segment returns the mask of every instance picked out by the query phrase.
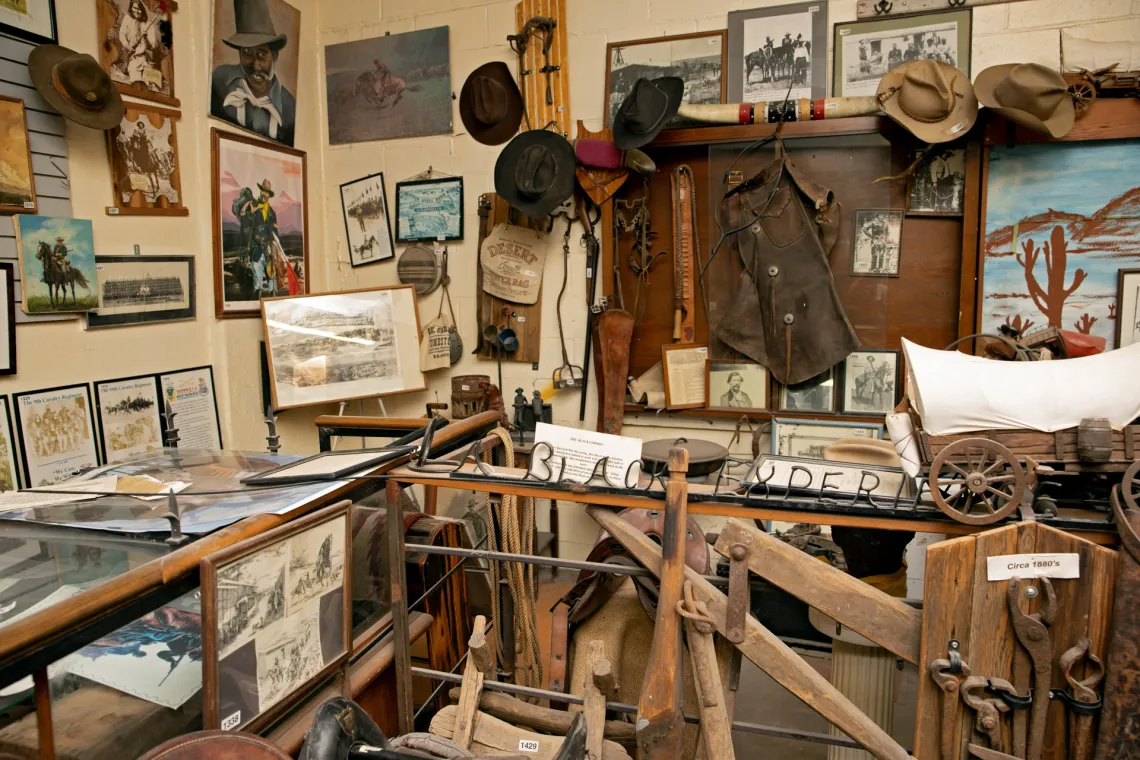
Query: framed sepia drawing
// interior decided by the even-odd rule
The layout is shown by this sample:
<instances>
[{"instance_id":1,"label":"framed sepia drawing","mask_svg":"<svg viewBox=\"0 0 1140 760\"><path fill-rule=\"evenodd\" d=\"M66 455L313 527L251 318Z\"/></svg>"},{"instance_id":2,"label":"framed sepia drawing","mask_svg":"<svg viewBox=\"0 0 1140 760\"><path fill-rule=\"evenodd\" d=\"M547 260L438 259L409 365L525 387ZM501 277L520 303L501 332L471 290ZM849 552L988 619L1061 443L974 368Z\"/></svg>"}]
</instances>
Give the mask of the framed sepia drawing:
<instances>
[{"instance_id":1,"label":"framed sepia drawing","mask_svg":"<svg viewBox=\"0 0 1140 760\"><path fill-rule=\"evenodd\" d=\"M99 299L98 309L86 314L88 329L168 321L191 320L196 317L195 257L191 256L96 256Z\"/></svg>"},{"instance_id":2,"label":"framed sepia drawing","mask_svg":"<svg viewBox=\"0 0 1140 760\"><path fill-rule=\"evenodd\" d=\"M163 447L161 414L162 406L155 375L145 375L133 377L94 382L97 417L104 462L108 464L122 462L136 455L159 450Z\"/></svg>"},{"instance_id":3,"label":"framed sepia drawing","mask_svg":"<svg viewBox=\"0 0 1140 760\"><path fill-rule=\"evenodd\" d=\"M843 364L843 387L841 411L845 414L864 414L885 415L892 412L897 403L897 395L899 386L900 354L899 350L857 350L848 355Z\"/></svg>"},{"instance_id":4,"label":"framed sepia drawing","mask_svg":"<svg viewBox=\"0 0 1140 760\"><path fill-rule=\"evenodd\" d=\"M97 277L94 258L93 226L91 220L29 215L12 216L20 267L23 300L22 307L27 314L39 314L65 312L85 312L98 307Z\"/></svg>"},{"instance_id":5,"label":"framed sepia drawing","mask_svg":"<svg viewBox=\"0 0 1140 760\"><path fill-rule=\"evenodd\" d=\"M85 384L81 384L12 394L25 484L29 488L50 485L66 480L82 470L98 466L99 458L90 388Z\"/></svg>"},{"instance_id":6,"label":"framed sepia drawing","mask_svg":"<svg viewBox=\"0 0 1140 760\"><path fill-rule=\"evenodd\" d=\"M218 318L258 317L261 298L302 295L308 292L307 162L305 152L274 145L246 136L212 129L212 142L214 286L215 314Z\"/></svg>"},{"instance_id":7,"label":"framed sepia drawing","mask_svg":"<svg viewBox=\"0 0 1140 760\"><path fill-rule=\"evenodd\" d=\"M1 0L0 5L0 32L36 44L54 44L58 42L58 33L56 25L56 17L55 0Z\"/></svg>"},{"instance_id":8,"label":"framed sepia drawing","mask_svg":"<svg viewBox=\"0 0 1140 760\"><path fill-rule=\"evenodd\" d=\"M19 489L19 468L16 453L16 437L14 433L11 407L7 396L0 396L0 404L3 408L3 413L0 417L0 492L13 491Z\"/></svg>"},{"instance_id":9,"label":"framed sepia drawing","mask_svg":"<svg viewBox=\"0 0 1140 760\"><path fill-rule=\"evenodd\" d=\"M383 171L363 178L340 184L340 193L351 265L355 267L391 259L394 255L391 226Z\"/></svg>"},{"instance_id":10,"label":"framed sepia drawing","mask_svg":"<svg viewBox=\"0 0 1140 760\"><path fill-rule=\"evenodd\" d=\"M685 82L682 104L715 104L725 102L727 87L726 71L728 47L725 30L608 43L607 50L605 125L611 126L620 104L631 91L638 78L679 77ZM688 121L676 117L668 126L684 126Z\"/></svg>"},{"instance_id":11,"label":"framed sepia drawing","mask_svg":"<svg viewBox=\"0 0 1140 760\"><path fill-rule=\"evenodd\" d=\"M30 142L24 102L16 98L0 95L0 133L6 137L0 144L0 160L4 165L4 170L0 176L0 213L37 213L37 205L30 147ZM4 5L0 0L0 9Z\"/></svg>"},{"instance_id":12,"label":"framed sepia drawing","mask_svg":"<svg viewBox=\"0 0 1140 760\"><path fill-rule=\"evenodd\" d=\"M262 304L263 327L268 350L274 410L424 390L426 386L420 363L420 324L414 286L392 286L378 288L292 298L266 299Z\"/></svg>"},{"instance_id":13,"label":"framed sepia drawing","mask_svg":"<svg viewBox=\"0 0 1140 760\"><path fill-rule=\"evenodd\" d=\"M15 265L11 263L0 263L0 298L3 302L0 306L0 318L3 322L0 326L0 375L13 375L17 373L17 351L15 321Z\"/></svg>"},{"instance_id":14,"label":"framed sepia drawing","mask_svg":"<svg viewBox=\"0 0 1140 760\"><path fill-rule=\"evenodd\" d=\"M1118 271L1118 282L1116 304L1116 327L1115 346L1119 348L1140 342L1140 269L1123 269Z\"/></svg>"},{"instance_id":15,"label":"framed sepia drawing","mask_svg":"<svg viewBox=\"0 0 1140 760\"><path fill-rule=\"evenodd\" d=\"M772 420L771 439L771 454L781 456L796 457L812 459L822 459L826 448L830 445L846 438L881 439L884 428L883 424L777 418Z\"/></svg>"},{"instance_id":16,"label":"framed sepia drawing","mask_svg":"<svg viewBox=\"0 0 1140 760\"><path fill-rule=\"evenodd\" d=\"M824 98L826 93L826 77L828 10L827 1L819 1L735 11L728 14L728 98L731 103L806 99Z\"/></svg>"},{"instance_id":17,"label":"framed sepia drawing","mask_svg":"<svg viewBox=\"0 0 1140 760\"><path fill-rule=\"evenodd\" d=\"M683 344L663 344L661 347L665 394L667 410L705 407L707 397L706 378L708 355L707 345Z\"/></svg>"},{"instance_id":18,"label":"framed sepia drawing","mask_svg":"<svg viewBox=\"0 0 1140 760\"><path fill-rule=\"evenodd\" d=\"M349 527L350 502L344 501L204 557L200 564L203 634L203 723L206 728L258 732L346 662L351 652L351 533Z\"/></svg>"},{"instance_id":19,"label":"framed sepia drawing","mask_svg":"<svg viewBox=\"0 0 1140 760\"><path fill-rule=\"evenodd\" d=\"M729 411L736 411L741 413L762 412L768 410L769 382L769 374L766 368L755 362L730 362L708 361L706 380L706 407L710 409Z\"/></svg>"},{"instance_id":20,"label":"framed sepia drawing","mask_svg":"<svg viewBox=\"0 0 1140 760\"><path fill-rule=\"evenodd\" d=\"M156 106L128 103L119 126L106 132L111 168L113 192L113 205L106 208L107 215L150 215L185 216L189 214L182 195L176 131L176 120L181 117L178 112Z\"/></svg>"},{"instance_id":21,"label":"framed sepia drawing","mask_svg":"<svg viewBox=\"0 0 1140 760\"><path fill-rule=\"evenodd\" d=\"M400 182L395 185L397 225L396 240L401 243L424 241L436 241L459 240L463 239L463 177L444 177Z\"/></svg>"},{"instance_id":22,"label":"framed sepia drawing","mask_svg":"<svg viewBox=\"0 0 1140 760\"><path fill-rule=\"evenodd\" d=\"M120 92L126 95L175 107L181 106L174 92L174 60L171 12L173 3L168 0L101 0L97 3L98 39L103 42L98 46L100 63Z\"/></svg>"},{"instance_id":23,"label":"framed sepia drawing","mask_svg":"<svg viewBox=\"0 0 1140 760\"><path fill-rule=\"evenodd\" d=\"M935 145L930 148L908 180L906 214L916 216L962 216L964 207L965 177L965 149Z\"/></svg>"}]
</instances>

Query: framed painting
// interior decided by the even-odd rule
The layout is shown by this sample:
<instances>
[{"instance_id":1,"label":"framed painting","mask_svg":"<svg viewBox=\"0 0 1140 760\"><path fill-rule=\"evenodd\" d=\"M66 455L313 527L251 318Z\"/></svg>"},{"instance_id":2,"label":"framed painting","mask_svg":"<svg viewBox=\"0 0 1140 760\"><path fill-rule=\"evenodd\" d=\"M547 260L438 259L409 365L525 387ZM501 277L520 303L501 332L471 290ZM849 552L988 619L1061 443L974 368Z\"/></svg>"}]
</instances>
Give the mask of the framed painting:
<instances>
[{"instance_id":1,"label":"framed painting","mask_svg":"<svg viewBox=\"0 0 1140 760\"><path fill-rule=\"evenodd\" d=\"M23 300L22 307L27 314L42 314L62 312L85 312L98 308L98 293L94 254L93 228L91 220L29 215L12 216L20 267Z\"/></svg>"},{"instance_id":2,"label":"framed painting","mask_svg":"<svg viewBox=\"0 0 1140 760\"><path fill-rule=\"evenodd\" d=\"M99 459L90 389L88 385L83 384L17 393L12 395L25 482L26 487L48 486L66 480L82 470L98 466Z\"/></svg>"},{"instance_id":3,"label":"framed painting","mask_svg":"<svg viewBox=\"0 0 1140 760\"><path fill-rule=\"evenodd\" d=\"M801 383L780 386L779 411L792 411L812 413L832 413L835 409L835 368L830 368L822 373Z\"/></svg>"},{"instance_id":4,"label":"framed painting","mask_svg":"<svg viewBox=\"0 0 1140 760\"><path fill-rule=\"evenodd\" d=\"M56 21L55 0L0 0L0 32L36 44L55 44L59 41Z\"/></svg>"},{"instance_id":5,"label":"framed painting","mask_svg":"<svg viewBox=\"0 0 1140 760\"><path fill-rule=\"evenodd\" d=\"M104 462L109 464L122 462L136 455L159 450L163 447L161 412L162 404L155 375L145 375L133 377L94 382L97 418Z\"/></svg>"},{"instance_id":6,"label":"framed painting","mask_svg":"<svg viewBox=\"0 0 1140 760\"><path fill-rule=\"evenodd\" d=\"M610 42L607 46L605 124L611 127L620 104L632 90L638 78L679 77L685 82L683 102L687 104L713 104L725 102L727 91L726 71L728 50L726 30L617 42ZM668 126L683 126L688 122L680 118L675 118Z\"/></svg>"},{"instance_id":7,"label":"framed painting","mask_svg":"<svg viewBox=\"0 0 1140 760\"><path fill-rule=\"evenodd\" d=\"M904 215L902 210L880 209L857 209L854 214L853 250L851 270L852 276L898 277L900 273L901 234Z\"/></svg>"},{"instance_id":8,"label":"framed painting","mask_svg":"<svg viewBox=\"0 0 1140 760\"><path fill-rule=\"evenodd\" d=\"M885 415L892 412L897 403L900 371L899 350L855 350L843 362L843 388L841 412L845 414L864 414Z\"/></svg>"},{"instance_id":9,"label":"framed painting","mask_svg":"<svg viewBox=\"0 0 1140 760\"><path fill-rule=\"evenodd\" d=\"M203 725L208 729L260 731L346 662L351 653L351 537L348 501L344 501L209 555L200 561L203 633Z\"/></svg>"},{"instance_id":10,"label":"framed painting","mask_svg":"<svg viewBox=\"0 0 1140 760\"><path fill-rule=\"evenodd\" d=\"M168 402L177 416L176 425L180 437L179 446L185 449L219 450L223 448L212 366L208 365L157 374L164 407Z\"/></svg>"},{"instance_id":11,"label":"framed painting","mask_svg":"<svg viewBox=\"0 0 1140 760\"><path fill-rule=\"evenodd\" d=\"M88 329L196 319L195 257L191 256L96 256L99 300L98 309L86 314Z\"/></svg>"},{"instance_id":12,"label":"framed painting","mask_svg":"<svg viewBox=\"0 0 1140 760\"><path fill-rule=\"evenodd\" d=\"M823 459L825 448L845 438L881 439L884 428L883 424L830 421L787 419L772 419L771 440L771 455L794 457L813 459Z\"/></svg>"},{"instance_id":13,"label":"framed painting","mask_svg":"<svg viewBox=\"0 0 1140 760\"><path fill-rule=\"evenodd\" d=\"M394 255L391 227L383 171L363 178L340 184L340 193L351 265L355 267L391 259Z\"/></svg>"},{"instance_id":14,"label":"framed painting","mask_svg":"<svg viewBox=\"0 0 1140 760\"><path fill-rule=\"evenodd\" d=\"M309 250L307 204L307 164L304 152L265 143L257 139L212 129L212 142L214 289L215 313L218 318L257 317L260 313L260 299L268 297L294 296L308 293Z\"/></svg>"},{"instance_id":15,"label":"framed painting","mask_svg":"<svg viewBox=\"0 0 1140 760\"><path fill-rule=\"evenodd\" d=\"M0 95L0 133L6 137L0 147L0 160L7 166L0 180L0 213L37 213L37 203L28 129L24 102L16 98ZM4 1L0 0L0 9Z\"/></svg>"},{"instance_id":16,"label":"framed painting","mask_svg":"<svg viewBox=\"0 0 1140 760\"><path fill-rule=\"evenodd\" d=\"M742 414L766 411L768 407L769 385L769 374L766 368L755 362L732 362L708 361L706 379L706 407L715 410L738 412Z\"/></svg>"},{"instance_id":17,"label":"framed painting","mask_svg":"<svg viewBox=\"0 0 1140 760\"><path fill-rule=\"evenodd\" d=\"M3 414L0 418L0 492L13 491L19 489L19 467L16 454L16 437L14 433L11 408L7 396L0 396L0 405L3 409Z\"/></svg>"},{"instance_id":18,"label":"framed painting","mask_svg":"<svg viewBox=\"0 0 1140 760\"><path fill-rule=\"evenodd\" d=\"M964 208L965 180L965 148L933 146L908 179L906 214L914 216L961 216Z\"/></svg>"},{"instance_id":19,"label":"framed painting","mask_svg":"<svg viewBox=\"0 0 1140 760\"><path fill-rule=\"evenodd\" d=\"M17 355L15 311L15 265L11 263L0 263L0 301L0 318L3 322L0 326L0 375L13 375L17 373Z\"/></svg>"},{"instance_id":20,"label":"framed painting","mask_svg":"<svg viewBox=\"0 0 1140 760\"><path fill-rule=\"evenodd\" d=\"M106 208L107 215L133 215L186 216L190 212L185 206L181 188L176 126L180 113L164 108L127 102L120 125L106 133L112 173L113 205Z\"/></svg>"},{"instance_id":21,"label":"framed painting","mask_svg":"<svg viewBox=\"0 0 1140 760\"><path fill-rule=\"evenodd\" d=\"M821 1L735 11L728 14L728 100L733 103L824 98L826 93L826 79L828 3Z\"/></svg>"},{"instance_id":22,"label":"framed painting","mask_svg":"<svg viewBox=\"0 0 1140 760\"><path fill-rule=\"evenodd\" d=\"M1123 347L1140 342L1140 269L1123 269L1118 272L1118 283L1116 305L1116 347Z\"/></svg>"},{"instance_id":23,"label":"framed painting","mask_svg":"<svg viewBox=\"0 0 1140 760\"><path fill-rule=\"evenodd\" d=\"M99 61L122 94L175 107L181 106L174 92L174 57L171 13L173 4L167 0L101 0L97 3L98 39L104 41L99 47Z\"/></svg>"},{"instance_id":24,"label":"framed painting","mask_svg":"<svg viewBox=\"0 0 1140 760\"><path fill-rule=\"evenodd\" d=\"M396 183L397 242L404 243L423 241L438 241L461 240L464 234L463 203L463 177L445 177L400 182Z\"/></svg>"}]
</instances>

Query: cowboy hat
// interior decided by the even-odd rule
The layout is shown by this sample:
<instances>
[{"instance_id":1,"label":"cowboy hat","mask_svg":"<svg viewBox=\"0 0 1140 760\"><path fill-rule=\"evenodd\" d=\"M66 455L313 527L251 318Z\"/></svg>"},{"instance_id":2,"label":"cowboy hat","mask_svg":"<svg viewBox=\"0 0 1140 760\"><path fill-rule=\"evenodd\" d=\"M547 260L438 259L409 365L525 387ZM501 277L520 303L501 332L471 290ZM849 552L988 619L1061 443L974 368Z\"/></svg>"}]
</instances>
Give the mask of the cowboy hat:
<instances>
[{"instance_id":1,"label":"cowboy hat","mask_svg":"<svg viewBox=\"0 0 1140 760\"><path fill-rule=\"evenodd\" d=\"M522 119L524 107L521 94L507 65L500 61L485 63L471 73L463 84L459 99L459 110L462 122L472 138L485 145L499 145L510 139L518 130Z\"/></svg>"},{"instance_id":2,"label":"cowboy hat","mask_svg":"<svg viewBox=\"0 0 1140 760\"><path fill-rule=\"evenodd\" d=\"M684 81L678 77L663 77L652 80L641 78L636 81L633 88L620 105L613 126L615 144L622 149L638 148L651 142L664 127L676 114L684 94Z\"/></svg>"},{"instance_id":3,"label":"cowboy hat","mask_svg":"<svg viewBox=\"0 0 1140 760\"><path fill-rule=\"evenodd\" d=\"M573 193L575 181L575 156L573 147L563 136L548 130L531 130L515 136L502 150L497 160L494 175L496 193L531 218L541 218L550 214Z\"/></svg>"},{"instance_id":4,"label":"cowboy hat","mask_svg":"<svg viewBox=\"0 0 1140 760\"><path fill-rule=\"evenodd\" d=\"M262 183L258 183L257 186L260 190L270 197L274 197L275 193L272 189L272 185L270 179L265 179Z\"/></svg>"},{"instance_id":5,"label":"cowboy hat","mask_svg":"<svg viewBox=\"0 0 1140 760\"><path fill-rule=\"evenodd\" d=\"M97 129L107 130L119 126L125 111L120 94L108 75L93 57L53 44L45 44L35 48L28 57L29 72L34 85L43 98L62 115L80 124Z\"/></svg>"},{"instance_id":6,"label":"cowboy hat","mask_svg":"<svg viewBox=\"0 0 1140 760\"><path fill-rule=\"evenodd\" d=\"M234 0L235 33L229 37L222 40L224 44L236 49L257 47L263 45L269 46L271 50L278 50L287 44L287 36L276 32L266 0Z\"/></svg>"},{"instance_id":7,"label":"cowboy hat","mask_svg":"<svg viewBox=\"0 0 1140 760\"><path fill-rule=\"evenodd\" d=\"M876 96L881 109L891 118L921 140L930 143L948 142L964 135L975 123L978 109L977 100L968 77L950 65L930 60L918 60L901 64L884 75L880 81Z\"/></svg>"},{"instance_id":8,"label":"cowboy hat","mask_svg":"<svg viewBox=\"0 0 1140 760\"><path fill-rule=\"evenodd\" d=\"M978 75L975 85L978 101L1010 120L1037 132L1048 134L1057 139L1071 131L1075 117L1075 111L1064 79L1059 73L1039 64L1006 64L987 68Z\"/></svg>"}]
</instances>

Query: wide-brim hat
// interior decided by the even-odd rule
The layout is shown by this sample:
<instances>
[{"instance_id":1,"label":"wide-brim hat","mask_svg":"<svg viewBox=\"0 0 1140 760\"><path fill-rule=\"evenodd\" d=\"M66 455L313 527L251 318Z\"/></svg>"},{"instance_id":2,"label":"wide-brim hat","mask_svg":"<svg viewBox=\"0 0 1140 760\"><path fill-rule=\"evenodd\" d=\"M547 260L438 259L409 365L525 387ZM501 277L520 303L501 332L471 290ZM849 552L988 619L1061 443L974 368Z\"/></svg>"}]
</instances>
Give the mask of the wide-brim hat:
<instances>
[{"instance_id":1,"label":"wide-brim hat","mask_svg":"<svg viewBox=\"0 0 1140 760\"><path fill-rule=\"evenodd\" d=\"M891 70L881 78L876 94L877 100L883 112L918 138L928 143L948 142L964 135L975 123L978 110L978 101L968 77L962 72L950 65L932 60L918 60L904 63Z\"/></svg>"},{"instance_id":2,"label":"wide-brim hat","mask_svg":"<svg viewBox=\"0 0 1140 760\"><path fill-rule=\"evenodd\" d=\"M639 148L651 142L677 112L684 94L684 81L678 77L663 77L651 80L641 78L636 81L633 88L620 105L613 124L614 142L621 149Z\"/></svg>"},{"instance_id":3,"label":"wide-brim hat","mask_svg":"<svg viewBox=\"0 0 1140 760\"><path fill-rule=\"evenodd\" d=\"M562 135L546 130L531 130L517 135L503 148L496 162L494 176L496 193L511 205L533 219L547 216L572 195L574 189L576 162L573 146Z\"/></svg>"},{"instance_id":4,"label":"wide-brim hat","mask_svg":"<svg viewBox=\"0 0 1140 760\"><path fill-rule=\"evenodd\" d=\"M523 117L524 105L521 93L507 65L501 60L484 64L472 72L464 82L459 97L459 110L462 122L470 135L478 142L488 145L501 145L517 133Z\"/></svg>"},{"instance_id":5,"label":"wide-brim hat","mask_svg":"<svg viewBox=\"0 0 1140 760\"><path fill-rule=\"evenodd\" d=\"M272 189L272 184L270 180L266 179L261 183L257 183L257 187L263 192L267 194L269 197L273 197L276 195Z\"/></svg>"},{"instance_id":6,"label":"wide-brim hat","mask_svg":"<svg viewBox=\"0 0 1140 760\"><path fill-rule=\"evenodd\" d=\"M283 47L287 42L287 36L276 32L268 6L267 0L234 0L235 33L222 40L224 44L236 49L257 47L265 44L275 50Z\"/></svg>"},{"instance_id":7,"label":"wide-brim hat","mask_svg":"<svg viewBox=\"0 0 1140 760\"><path fill-rule=\"evenodd\" d=\"M985 69L978 75L974 86L979 102L1010 120L1038 132L1061 138L1070 131L1075 119L1075 110L1064 79L1059 73L1039 64L1004 64Z\"/></svg>"},{"instance_id":8,"label":"wide-brim hat","mask_svg":"<svg viewBox=\"0 0 1140 760\"><path fill-rule=\"evenodd\" d=\"M106 131L120 125L125 111L121 96L108 75L92 56L52 44L44 44L33 49L28 58L29 73L36 89L45 100L63 116L85 126Z\"/></svg>"}]
</instances>

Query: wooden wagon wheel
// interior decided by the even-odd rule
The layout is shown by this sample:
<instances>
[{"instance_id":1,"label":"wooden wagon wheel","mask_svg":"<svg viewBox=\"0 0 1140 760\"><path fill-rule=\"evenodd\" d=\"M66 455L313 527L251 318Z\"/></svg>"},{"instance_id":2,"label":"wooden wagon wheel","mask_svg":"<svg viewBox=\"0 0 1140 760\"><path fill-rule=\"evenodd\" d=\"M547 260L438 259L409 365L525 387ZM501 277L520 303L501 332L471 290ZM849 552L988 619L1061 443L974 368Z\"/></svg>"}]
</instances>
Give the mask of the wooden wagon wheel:
<instances>
[{"instance_id":1,"label":"wooden wagon wheel","mask_svg":"<svg viewBox=\"0 0 1140 760\"><path fill-rule=\"evenodd\" d=\"M1069 95L1073 103L1075 114L1075 118L1079 119L1088 113L1091 109L1096 98L1096 90L1094 84L1086 80L1082 80L1069 85L1068 90Z\"/></svg>"},{"instance_id":2,"label":"wooden wagon wheel","mask_svg":"<svg viewBox=\"0 0 1140 760\"><path fill-rule=\"evenodd\" d=\"M932 498L939 509L956 521L973 525L985 525L999 521L1017 509L1025 493L1026 478L1025 471L1009 449L996 442L980 438L970 438L956 441L947 446L936 456L930 468L929 483Z\"/></svg>"},{"instance_id":3,"label":"wooden wagon wheel","mask_svg":"<svg viewBox=\"0 0 1140 760\"><path fill-rule=\"evenodd\" d=\"M1122 494L1126 504L1132 510L1140 510L1139 502L1140 504L1140 459L1131 464L1125 472L1122 479L1121 488Z\"/></svg>"}]
</instances>

